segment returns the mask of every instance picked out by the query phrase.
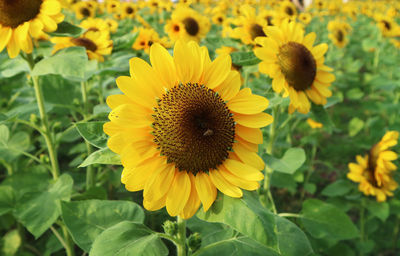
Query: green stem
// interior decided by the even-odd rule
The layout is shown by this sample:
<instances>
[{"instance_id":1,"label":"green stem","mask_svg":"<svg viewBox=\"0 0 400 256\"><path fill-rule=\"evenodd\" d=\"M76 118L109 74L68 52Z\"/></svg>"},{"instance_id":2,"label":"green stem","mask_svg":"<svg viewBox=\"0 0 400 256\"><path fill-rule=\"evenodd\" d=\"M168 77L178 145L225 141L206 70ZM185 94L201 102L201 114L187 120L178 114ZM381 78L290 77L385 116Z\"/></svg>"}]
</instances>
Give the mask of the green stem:
<instances>
[{"instance_id":1,"label":"green stem","mask_svg":"<svg viewBox=\"0 0 400 256\"><path fill-rule=\"evenodd\" d=\"M315 142L312 146L311 153L310 165L305 178L304 181L304 187L307 184L311 176L314 171L314 165L315 157L317 149L317 146ZM301 196L300 201L302 202L304 198L305 194L305 190L303 186L303 190L301 192Z\"/></svg>"},{"instance_id":2,"label":"green stem","mask_svg":"<svg viewBox=\"0 0 400 256\"><path fill-rule=\"evenodd\" d=\"M393 250L396 251L397 247L397 243L399 232L400 219L399 216L396 216L396 220L394 229L393 234L393 243L392 241L393 246Z\"/></svg>"},{"instance_id":3,"label":"green stem","mask_svg":"<svg viewBox=\"0 0 400 256\"><path fill-rule=\"evenodd\" d=\"M300 214L290 213L279 213L281 214L277 214L281 217L290 217L297 218L301 218L301 215Z\"/></svg>"},{"instance_id":4,"label":"green stem","mask_svg":"<svg viewBox=\"0 0 400 256\"><path fill-rule=\"evenodd\" d=\"M81 90L82 98L84 106L84 110L83 115L84 119L88 119L89 113L90 112L89 108L89 104L87 94L87 82L81 82ZM95 175L94 170L92 165L87 166L86 181L86 189L88 190L93 187L95 186ZM88 155L89 155L93 152L93 148L89 142L85 140L85 142L87 150Z\"/></svg>"},{"instance_id":5,"label":"green stem","mask_svg":"<svg viewBox=\"0 0 400 256\"><path fill-rule=\"evenodd\" d=\"M63 224L61 227L63 231L64 236L64 240L67 247L66 248L65 247L67 256L75 256L74 245L74 244L71 238L65 225Z\"/></svg>"},{"instance_id":6,"label":"green stem","mask_svg":"<svg viewBox=\"0 0 400 256\"><path fill-rule=\"evenodd\" d=\"M186 256L186 221L180 217L178 215L177 219L178 229L177 237L178 243L176 244L177 248L177 256Z\"/></svg>"},{"instance_id":7,"label":"green stem","mask_svg":"<svg viewBox=\"0 0 400 256\"><path fill-rule=\"evenodd\" d=\"M50 160L52 168L52 175L55 180L59 177L59 164L57 158L57 154L49 125L48 118L45 110L43 94L37 76L32 76L32 80L33 82L36 99L43 128L43 132L42 134L45 140L48 150ZM28 62L31 72L33 69L35 64L33 58L32 54L27 54L26 59Z\"/></svg>"},{"instance_id":8,"label":"green stem","mask_svg":"<svg viewBox=\"0 0 400 256\"><path fill-rule=\"evenodd\" d=\"M364 200L362 200L362 204L360 210L360 239L362 243L365 242L365 213ZM364 254L361 249L359 256L360 255L361 256Z\"/></svg>"}]
</instances>

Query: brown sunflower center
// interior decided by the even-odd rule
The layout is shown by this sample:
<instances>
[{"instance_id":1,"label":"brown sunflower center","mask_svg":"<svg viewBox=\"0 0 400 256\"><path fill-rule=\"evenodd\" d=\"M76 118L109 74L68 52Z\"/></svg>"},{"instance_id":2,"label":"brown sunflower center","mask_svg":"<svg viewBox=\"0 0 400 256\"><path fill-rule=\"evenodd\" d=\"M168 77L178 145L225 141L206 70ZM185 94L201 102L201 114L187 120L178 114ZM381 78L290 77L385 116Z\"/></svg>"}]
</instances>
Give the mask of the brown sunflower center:
<instances>
[{"instance_id":1,"label":"brown sunflower center","mask_svg":"<svg viewBox=\"0 0 400 256\"><path fill-rule=\"evenodd\" d=\"M179 32L180 30L180 29L179 25L175 25L174 24L173 29L175 32Z\"/></svg>"},{"instance_id":2,"label":"brown sunflower center","mask_svg":"<svg viewBox=\"0 0 400 256\"><path fill-rule=\"evenodd\" d=\"M295 12L294 11L292 8L288 6L288 7L285 8L285 13L290 16L293 16Z\"/></svg>"},{"instance_id":3,"label":"brown sunflower center","mask_svg":"<svg viewBox=\"0 0 400 256\"><path fill-rule=\"evenodd\" d=\"M344 39L344 34L342 30L338 30L336 33L336 39L340 42L342 42Z\"/></svg>"},{"instance_id":4,"label":"brown sunflower center","mask_svg":"<svg viewBox=\"0 0 400 256\"><path fill-rule=\"evenodd\" d=\"M130 7L127 7L126 10L127 15L128 14L132 14L134 11L134 9Z\"/></svg>"},{"instance_id":5,"label":"brown sunflower center","mask_svg":"<svg viewBox=\"0 0 400 256\"><path fill-rule=\"evenodd\" d=\"M153 133L155 142L161 151L161 155L166 155L168 163L174 163L179 170L184 170L195 174L199 172L206 172L219 166L228 156L233 146L235 135L235 123L231 113L222 98L214 91L202 85L189 83L185 85L181 84L172 88L163 95L154 111Z\"/></svg>"},{"instance_id":6,"label":"brown sunflower center","mask_svg":"<svg viewBox=\"0 0 400 256\"><path fill-rule=\"evenodd\" d=\"M10 27L14 28L17 27L25 22L33 19L39 14L41 5L43 0L0 0L0 24L6 27Z\"/></svg>"},{"instance_id":7,"label":"brown sunflower center","mask_svg":"<svg viewBox=\"0 0 400 256\"><path fill-rule=\"evenodd\" d=\"M253 24L250 28L250 34L253 41L256 37L266 37L266 35L263 30L262 26L258 24Z\"/></svg>"},{"instance_id":8,"label":"brown sunflower center","mask_svg":"<svg viewBox=\"0 0 400 256\"><path fill-rule=\"evenodd\" d=\"M91 50L89 51L95 52L97 49L97 45L91 40L87 38L75 38L71 40L73 44L75 44L77 46L82 46L86 48L86 50Z\"/></svg>"},{"instance_id":9,"label":"brown sunflower center","mask_svg":"<svg viewBox=\"0 0 400 256\"><path fill-rule=\"evenodd\" d=\"M83 8L79 8L81 9L79 10L82 15L82 16L87 17L89 17L91 15L91 11L87 8L85 7L81 7Z\"/></svg>"},{"instance_id":10,"label":"brown sunflower center","mask_svg":"<svg viewBox=\"0 0 400 256\"><path fill-rule=\"evenodd\" d=\"M185 18L182 23L184 24L185 28L185 29L189 35L194 36L198 33L200 28L198 22L194 19L190 17L186 18Z\"/></svg>"},{"instance_id":11,"label":"brown sunflower center","mask_svg":"<svg viewBox=\"0 0 400 256\"><path fill-rule=\"evenodd\" d=\"M390 23L391 22L388 22L384 20L382 20L382 22L384 25L384 26L387 30L391 30L391 26L392 27Z\"/></svg>"},{"instance_id":12,"label":"brown sunflower center","mask_svg":"<svg viewBox=\"0 0 400 256\"><path fill-rule=\"evenodd\" d=\"M294 42L290 42L283 45L279 48L279 52L277 56L278 60L281 70L288 84L298 91L303 91L311 87L316 75L316 62L312 54L306 47L301 44Z\"/></svg>"},{"instance_id":13,"label":"brown sunflower center","mask_svg":"<svg viewBox=\"0 0 400 256\"><path fill-rule=\"evenodd\" d=\"M272 21L273 17L269 15L265 17L265 19L267 22L268 26L272 26L273 25Z\"/></svg>"},{"instance_id":14,"label":"brown sunflower center","mask_svg":"<svg viewBox=\"0 0 400 256\"><path fill-rule=\"evenodd\" d=\"M377 158L373 153L373 151L374 147L372 147L368 155L368 168L364 175L367 179L373 186L378 187L378 185L377 181L375 177L375 171L377 163L376 164Z\"/></svg>"}]
</instances>

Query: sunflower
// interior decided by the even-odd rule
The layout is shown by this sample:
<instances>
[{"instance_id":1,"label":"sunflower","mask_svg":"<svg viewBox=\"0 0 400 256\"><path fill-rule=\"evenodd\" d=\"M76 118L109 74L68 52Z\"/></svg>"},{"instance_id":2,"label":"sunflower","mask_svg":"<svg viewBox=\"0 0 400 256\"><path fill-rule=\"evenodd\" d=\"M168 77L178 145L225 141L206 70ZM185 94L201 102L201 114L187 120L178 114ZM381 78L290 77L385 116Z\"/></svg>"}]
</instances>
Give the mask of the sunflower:
<instances>
[{"instance_id":1,"label":"sunflower","mask_svg":"<svg viewBox=\"0 0 400 256\"><path fill-rule=\"evenodd\" d=\"M134 18L137 11L137 7L134 3L126 2L124 3L122 3L121 10L121 18L123 19L128 18L132 19Z\"/></svg>"},{"instance_id":2,"label":"sunflower","mask_svg":"<svg viewBox=\"0 0 400 256\"><path fill-rule=\"evenodd\" d=\"M276 18L276 12L272 10L271 10L264 9L260 11L259 16L263 17L265 19L267 23L266 25L271 26L275 25L274 19Z\"/></svg>"},{"instance_id":3,"label":"sunflower","mask_svg":"<svg viewBox=\"0 0 400 256\"><path fill-rule=\"evenodd\" d=\"M323 124L316 121L310 118L307 119L307 124L313 129L322 128L323 126Z\"/></svg>"},{"instance_id":4,"label":"sunflower","mask_svg":"<svg viewBox=\"0 0 400 256\"><path fill-rule=\"evenodd\" d=\"M224 22L226 18L226 15L224 13L220 12L216 13L215 13L212 18L212 22L217 25L222 25Z\"/></svg>"},{"instance_id":5,"label":"sunflower","mask_svg":"<svg viewBox=\"0 0 400 256\"><path fill-rule=\"evenodd\" d=\"M356 156L357 163L349 163L349 172L347 176L350 180L359 183L359 190L365 194L375 196L377 201L380 202L386 201L387 196L393 196L393 192L399 186L394 180L391 173L398 168L391 162L397 159L398 155L389 149L396 145L400 134L396 131L388 131L381 140L381 141L372 147L368 154L364 156L358 155Z\"/></svg>"},{"instance_id":6,"label":"sunflower","mask_svg":"<svg viewBox=\"0 0 400 256\"><path fill-rule=\"evenodd\" d=\"M328 29L330 32L328 36L337 47L343 48L348 42L347 35L351 29L351 28L349 24L343 21L337 20L333 20L328 23Z\"/></svg>"},{"instance_id":7,"label":"sunflower","mask_svg":"<svg viewBox=\"0 0 400 256\"><path fill-rule=\"evenodd\" d=\"M297 11L296 7L292 2L288 1L285 1L281 3L279 7L279 12L282 18L286 18L293 19L297 16Z\"/></svg>"},{"instance_id":8,"label":"sunflower","mask_svg":"<svg viewBox=\"0 0 400 256\"><path fill-rule=\"evenodd\" d=\"M255 44L255 38L260 37L264 37L266 36L263 29L267 24L267 20L260 16L257 16L254 8L248 5L245 5L240 8L241 15L236 19L236 23L238 27L234 28L231 35L234 38L242 39L240 40L245 44Z\"/></svg>"},{"instance_id":9,"label":"sunflower","mask_svg":"<svg viewBox=\"0 0 400 256\"><path fill-rule=\"evenodd\" d=\"M392 37L398 28L399 25L391 18L386 17L380 14L376 14L375 18L377 25L381 31L383 36L388 37Z\"/></svg>"},{"instance_id":10,"label":"sunflower","mask_svg":"<svg viewBox=\"0 0 400 256\"><path fill-rule=\"evenodd\" d=\"M210 28L210 22L208 18L199 14L199 13L192 9L188 7L178 7L174 11L171 16L171 24L177 24L182 23L184 29L182 33L179 33L180 38L187 40L193 40L198 42L200 39L205 37L208 32ZM169 30L172 26L165 26L165 30L168 34L172 40L174 40L173 31Z\"/></svg>"},{"instance_id":11,"label":"sunflower","mask_svg":"<svg viewBox=\"0 0 400 256\"><path fill-rule=\"evenodd\" d=\"M306 25L310 23L312 19L312 18L311 14L307 13L303 13L299 14L298 18L302 23Z\"/></svg>"},{"instance_id":12,"label":"sunflower","mask_svg":"<svg viewBox=\"0 0 400 256\"><path fill-rule=\"evenodd\" d=\"M107 24L109 28L109 30L111 33L115 33L117 31L118 27L118 22L111 18L107 18L105 21Z\"/></svg>"},{"instance_id":13,"label":"sunflower","mask_svg":"<svg viewBox=\"0 0 400 256\"><path fill-rule=\"evenodd\" d=\"M183 35L181 34L185 33L184 25L183 23L171 20L168 20L164 28L169 37L172 41L176 41L180 38L183 38Z\"/></svg>"},{"instance_id":14,"label":"sunflower","mask_svg":"<svg viewBox=\"0 0 400 256\"><path fill-rule=\"evenodd\" d=\"M249 88L240 90L240 74L236 71L231 71L231 60L228 54L211 61L206 47L200 47L193 41L178 40L175 45L173 58L160 44L153 44L150 49L151 66L142 59L134 58L130 60L130 76L120 77L115 81L124 94L108 96L107 103L112 110L109 116L110 121L104 125L104 132L109 135L108 146L111 150L119 154L124 168L122 174L121 181L129 191L143 190L143 206L149 210L157 210L165 206L169 215L187 218L193 216L202 202L204 211L208 210L216 198L217 189L230 197L242 197L242 189L255 190L260 186L258 182L264 178L261 170L265 167L262 160L257 154L258 144L262 143L262 134L260 128L272 123L272 116L262 112L268 105L268 99L253 94Z\"/></svg>"},{"instance_id":15,"label":"sunflower","mask_svg":"<svg viewBox=\"0 0 400 256\"><path fill-rule=\"evenodd\" d=\"M100 18L89 18L85 20L83 20L80 24L80 26L88 31L99 31L103 33L107 34L108 39L109 37L110 29L108 23L104 20Z\"/></svg>"},{"instance_id":16,"label":"sunflower","mask_svg":"<svg viewBox=\"0 0 400 256\"><path fill-rule=\"evenodd\" d=\"M273 79L272 86L273 90L278 93L284 91L284 97L290 96L289 114L296 110L305 114L309 112L311 106L309 99L318 104L323 105L327 102L326 98L332 95L329 89L330 83L335 80L335 76L329 72L333 70L324 65L324 55L328 48L326 43L313 47L316 35L313 31L304 37L304 31L299 23L286 21L282 23L280 27L270 26L264 29L265 32L268 37L260 37L255 40L261 46L254 49L255 55L263 61L259 65L259 71L268 75Z\"/></svg>"},{"instance_id":17,"label":"sunflower","mask_svg":"<svg viewBox=\"0 0 400 256\"><path fill-rule=\"evenodd\" d=\"M61 49L76 46L81 46L85 48L89 59L95 59L102 63L104 60L104 55L108 55L111 54L113 43L108 37L107 33L99 31L89 31L76 38L72 37L55 37L51 39L51 42L55 44L53 54Z\"/></svg>"},{"instance_id":18,"label":"sunflower","mask_svg":"<svg viewBox=\"0 0 400 256\"><path fill-rule=\"evenodd\" d=\"M160 43L161 41L158 34L154 29L150 28L135 28L133 32L138 32L138 35L132 46L133 49L138 50L143 50L147 53L149 53L150 48L152 44L156 43Z\"/></svg>"},{"instance_id":19,"label":"sunflower","mask_svg":"<svg viewBox=\"0 0 400 256\"><path fill-rule=\"evenodd\" d=\"M56 0L15 0L11 1L5 0L0 0L0 52L6 47L10 58L15 58L19 54L21 50L26 53L31 53L33 49L32 37L37 38L44 32L51 32L57 30L57 24L63 21L64 16L61 12L61 4Z\"/></svg>"},{"instance_id":20,"label":"sunflower","mask_svg":"<svg viewBox=\"0 0 400 256\"><path fill-rule=\"evenodd\" d=\"M95 10L92 8L90 6L87 2L78 2L72 6L72 8L75 12L75 14L76 18L80 20L88 18L93 18L95 15Z\"/></svg>"},{"instance_id":21,"label":"sunflower","mask_svg":"<svg viewBox=\"0 0 400 256\"><path fill-rule=\"evenodd\" d=\"M114 13L118 13L120 9L121 5L121 2L117 0L107 0L106 3L106 7L107 13L111 14Z\"/></svg>"}]
</instances>

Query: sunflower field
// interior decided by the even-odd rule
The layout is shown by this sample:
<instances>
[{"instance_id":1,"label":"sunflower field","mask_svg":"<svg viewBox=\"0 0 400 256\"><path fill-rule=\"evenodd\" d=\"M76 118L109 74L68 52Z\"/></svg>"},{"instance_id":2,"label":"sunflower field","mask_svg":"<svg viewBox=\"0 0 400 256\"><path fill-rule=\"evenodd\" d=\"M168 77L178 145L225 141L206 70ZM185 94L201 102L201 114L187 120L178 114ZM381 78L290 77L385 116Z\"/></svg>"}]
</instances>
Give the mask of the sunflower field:
<instances>
[{"instance_id":1,"label":"sunflower field","mask_svg":"<svg viewBox=\"0 0 400 256\"><path fill-rule=\"evenodd\" d=\"M78 1L74 0L0 0L0 256L129 256L152 255L205 256L209 255L314 256L400 256L400 203L398 145L400 124L400 1L394 0L219 0Z\"/></svg>"}]
</instances>

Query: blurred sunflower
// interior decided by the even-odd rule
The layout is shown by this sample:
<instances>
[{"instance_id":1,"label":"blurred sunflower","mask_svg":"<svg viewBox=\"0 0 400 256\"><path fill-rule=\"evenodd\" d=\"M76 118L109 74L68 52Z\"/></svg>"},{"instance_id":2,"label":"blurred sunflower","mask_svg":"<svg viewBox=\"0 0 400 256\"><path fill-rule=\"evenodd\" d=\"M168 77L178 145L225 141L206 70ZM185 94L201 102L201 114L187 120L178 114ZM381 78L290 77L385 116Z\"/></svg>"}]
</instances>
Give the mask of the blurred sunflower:
<instances>
[{"instance_id":1,"label":"blurred sunflower","mask_svg":"<svg viewBox=\"0 0 400 256\"><path fill-rule=\"evenodd\" d=\"M278 93L283 92L284 97L290 96L289 114L296 110L304 114L309 112L311 105L309 99L318 104L324 105L332 94L329 88L330 84L335 80L335 76L329 72L333 70L324 65L324 55L328 48L326 43L312 47L316 38L316 34L312 32L305 36L301 24L294 22L290 22L287 20L282 23L280 27L272 26L268 26L264 31L268 37L261 37L256 39L256 43L262 46L254 49L255 55L263 61L259 65L259 71L268 75L273 79L272 86L273 90Z\"/></svg>"},{"instance_id":2,"label":"blurred sunflower","mask_svg":"<svg viewBox=\"0 0 400 256\"><path fill-rule=\"evenodd\" d=\"M308 118L307 120L307 124L313 129L315 129L322 128L323 126L323 124L313 120L314 119Z\"/></svg>"},{"instance_id":3,"label":"blurred sunflower","mask_svg":"<svg viewBox=\"0 0 400 256\"><path fill-rule=\"evenodd\" d=\"M89 59L95 59L102 63L104 60L104 55L108 55L111 54L113 43L108 37L107 34L100 31L89 31L78 37L75 38L71 37L55 37L51 39L51 42L55 44L54 48L52 52L53 54L61 49L76 46L81 46L85 48Z\"/></svg>"},{"instance_id":4,"label":"blurred sunflower","mask_svg":"<svg viewBox=\"0 0 400 256\"><path fill-rule=\"evenodd\" d=\"M392 37L398 28L398 24L392 19L384 16L382 14L378 14L374 17L377 25L381 31L383 36L388 37Z\"/></svg>"},{"instance_id":5,"label":"blurred sunflower","mask_svg":"<svg viewBox=\"0 0 400 256\"><path fill-rule=\"evenodd\" d=\"M118 27L118 22L112 19L113 18L109 18L104 21L107 23L107 24L109 28L109 30L111 33L115 33L117 31Z\"/></svg>"},{"instance_id":6,"label":"blurred sunflower","mask_svg":"<svg viewBox=\"0 0 400 256\"><path fill-rule=\"evenodd\" d=\"M168 20L165 26L165 30L168 34L170 39L173 41L177 41L178 39L184 37L180 34L185 33L183 23L171 20Z\"/></svg>"},{"instance_id":7,"label":"blurred sunflower","mask_svg":"<svg viewBox=\"0 0 400 256\"><path fill-rule=\"evenodd\" d=\"M85 19L88 18L93 18L95 15L95 10L89 6L87 2L78 2L72 6L73 11L74 10L76 18L79 20Z\"/></svg>"},{"instance_id":8,"label":"blurred sunflower","mask_svg":"<svg viewBox=\"0 0 400 256\"><path fill-rule=\"evenodd\" d=\"M275 25L274 19L276 18L276 12L274 10L270 10L264 9L262 10L260 10L259 16L265 19L267 24L266 25L270 26Z\"/></svg>"},{"instance_id":9,"label":"blurred sunflower","mask_svg":"<svg viewBox=\"0 0 400 256\"><path fill-rule=\"evenodd\" d=\"M143 206L149 210L157 210L165 206L170 216L192 217L202 202L204 211L208 210L217 197L217 189L230 197L242 197L242 189L254 190L259 187L258 181L263 179L264 162L257 154L258 144L262 143L262 132L258 129L272 123L272 116L262 112L268 105L268 99L253 94L249 88L240 90L240 77L238 71L231 71L231 60L229 55L220 56L211 62L206 47L200 47L193 41L178 40L175 45L173 58L160 44L153 44L150 49L151 66L142 59L134 58L130 60L130 76L120 77L116 80L118 86L124 94L108 96L107 103L112 110L109 116L110 121L104 125L104 132L109 135L108 146L111 150L121 155L121 161L124 167L121 179L127 190L132 191L143 190Z\"/></svg>"},{"instance_id":10,"label":"blurred sunflower","mask_svg":"<svg viewBox=\"0 0 400 256\"><path fill-rule=\"evenodd\" d=\"M212 22L217 25L222 25L224 22L226 17L224 13L220 12L216 13L215 13L212 18Z\"/></svg>"},{"instance_id":11,"label":"blurred sunflower","mask_svg":"<svg viewBox=\"0 0 400 256\"><path fill-rule=\"evenodd\" d=\"M343 21L337 20L333 20L328 23L328 29L330 32L328 36L337 47L343 48L346 44L347 46L348 40L347 35L351 29L350 25L347 23Z\"/></svg>"},{"instance_id":12,"label":"blurred sunflower","mask_svg":"<svg viewBox=\"0 0 400 256\"><path fill-rule=\"evenodd\" d=\"M128 18L132 19L134 18L137 11L137 7L134 3L128 2L123 2L121 8L121 18L123 19Z\"/></svg>"},{"instance_id":13,"label":"blurred sunflower","mask_svg":"<svg viewBox=\"0 0 400 256\"><path fill-rule=\"evenodd\" d=\"M300 13L298 17L299 21L300 21L304 24L306 25L310 23L312 19L312 18L311 14L307 13Z\"/></svg>"},{"instance_id":14,"label":"blurred sunflower","mask_svg":"<svg viewBox=\"0 0 400 256\"><path fill-rule=\"evenodd\" d=\"M180 38L187 40L193 40L198 42L200 39L205 37L208 32L210 28L210 22L208 18L199 14L199 13L192 9L188 7L179 7L175 9L171 16L171 23L174 24L179 24L179 23L183 24L183 29L184 27L183 33L179 33ZM164 28L173 41L174 34L177 35L176 31L170 29L174 29L174 26L169 25Z\"/></svg>"},{"instance_id":15,"label":"blurred sunflower","mask_svg":"<svg viewBox=\"0 0 400 256\"><path fill-rule=\"evenodd\" d=\"M61 4L56 0L15 0L11 1L7 0L0 0L0 52L6 47L10 58L15 58L19 54L21 50L26 53L31 53L33 50L32 37L35 38L39 37L44 32L51 32L57 30L57 24L63 21L64 16L61 12Z\"/></svg>"},{"instance_id":16,"label":"blurred sunflower","mask_svg":"<svg viewBox=\"0 0 400 256\"><path fill-rule=\"evenodd\" d=\"M284 18L295 19L297 15L297 9L295 5L292 2L288 1L282 1L279 7L279 11L282 18Z\"/></svg>"},{"instance_id":17,"label":"blurred sunflower","mask_svg":"<svg viewBox=\"0 0 400 256\"><path fill-rule=\"evenodd\" d=\"M237 18L235 23L238 27L234 28L231 34L232 37L240 39L245 44L256 44L254 40L258 37L264 37L266 36L263 29L267 24L267 20L260 16L257 16L254 8L248 5L245 5L240 8L241 15Z\"/></svg>"},{"instance_id":18,"label":"blurred sunflower","mask_svg":"<svg viewBox=\"0 0 400 256\"><path fill-rule=\"evenodd\" d=\"M133 49L138 50L143 50L147 53L149 53L150 48L152 44L157 43L159 43L165 47L164 40L161 40L158 34L154 29L150 28L136 28L132 31L135 32L139 32L138 36L134 42L132 46Z\"/></svg>"},{"instance_id":19,"label":"blurred sunflower","mask_svg":"<svg viewBox=\"0 0 400 256\"><path fill-rule=\"evenodd\" d=\"M117 0L107 0L106 3L106 9L107 13L112 14L119 13L121 5L121 2Z\"/></svg>"},{"instance_id":20,"label":"blurred sunflower","mask_svg":"<svg viewBox=\"0 0 400 256\"><path fill-rule=\"evenodd\" d=\"M109 38L110 29L109 26L106 21L100 18L89 18L85 20L84 20L80 23L80 27L87 29L87 31L93 31L95 32L99 31L103 33L106 33L108 38Z\"/></svg>"},{"instance_id":21,"label":"blurred sunflower","mask_svg":"<svg viewBox=\"0 0 400 256\"><path fill-rule=\"evenodd\" d=\"M359 183L359 190L365 194L375 196L377 201L380 202L386 201L387 196L393 196L393 191L397 189L398 185L392 176L392 172L398 168L391 162L397 159L398 155L389 149L398 143L399 133L396 131L388 131L381 140L380 142L373 146L367 155L363 156L357 155L356 157L357 163L349 163L349 172L347 176L350 180Z\"/></svg>"}]
</instances>

